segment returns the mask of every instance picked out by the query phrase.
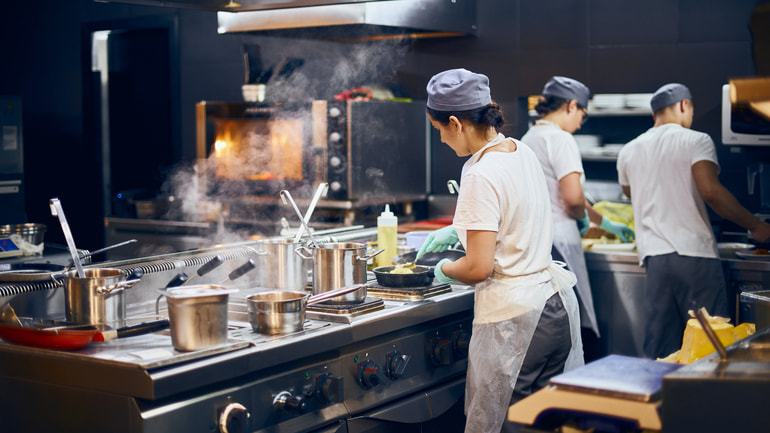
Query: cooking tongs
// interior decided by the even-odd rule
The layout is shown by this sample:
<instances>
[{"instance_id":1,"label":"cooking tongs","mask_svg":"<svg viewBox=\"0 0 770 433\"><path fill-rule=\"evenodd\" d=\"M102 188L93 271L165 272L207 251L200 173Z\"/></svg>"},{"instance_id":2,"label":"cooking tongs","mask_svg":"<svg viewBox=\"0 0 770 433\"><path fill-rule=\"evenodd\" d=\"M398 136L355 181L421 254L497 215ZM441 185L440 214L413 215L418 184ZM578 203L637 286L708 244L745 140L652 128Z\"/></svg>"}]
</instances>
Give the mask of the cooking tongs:
<instances>
[{"instance_id":1,"label":"cooking tongs","mask_svg":"<svg viewBox=\"0 0 770 433\"><path fill-rule=\"evenodd\" d=\"M704 306L695 312L695 316L700 324L709 340L719 354L720 358L720 362L727 362L727 354L724 346L719 339L716 333L711 326L708 319L708 314Z\"/></svg>"}]
</instances>

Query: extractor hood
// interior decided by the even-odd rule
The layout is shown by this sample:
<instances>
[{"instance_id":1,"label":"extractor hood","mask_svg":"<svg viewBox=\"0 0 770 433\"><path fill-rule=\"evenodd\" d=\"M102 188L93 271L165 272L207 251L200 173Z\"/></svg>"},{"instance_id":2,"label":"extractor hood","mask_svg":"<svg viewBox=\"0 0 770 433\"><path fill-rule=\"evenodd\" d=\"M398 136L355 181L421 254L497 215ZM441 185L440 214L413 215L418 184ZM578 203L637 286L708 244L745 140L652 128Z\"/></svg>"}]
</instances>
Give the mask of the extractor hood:
<instances>
[{"instance_id":1,"label":"extractor hood","mask_svg":"<svg viewBox=\"0 0 770 433\"><path fill-rule=\"evenodd\" d=\"M403 38L417 38L476 35L476 7L475 0L388 0L319 5L303 7L290 7L278 9L218 11L218 33L257 32L283 36L346 40L369 40ZM252 3L260 3L259 0L237 0L245 9Z\"/></svg>"}]
</instances>

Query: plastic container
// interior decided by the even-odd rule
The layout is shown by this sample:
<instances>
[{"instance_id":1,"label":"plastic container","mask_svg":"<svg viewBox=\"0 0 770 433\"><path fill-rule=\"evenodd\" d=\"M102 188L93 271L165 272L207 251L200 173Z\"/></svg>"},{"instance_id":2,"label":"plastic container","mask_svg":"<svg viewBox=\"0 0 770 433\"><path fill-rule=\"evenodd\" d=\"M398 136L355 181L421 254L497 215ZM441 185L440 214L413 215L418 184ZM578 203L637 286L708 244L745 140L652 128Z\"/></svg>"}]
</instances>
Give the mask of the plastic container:
<instances>
[{"instance_id":1,"label":"plastic container","mask_svg":"<svg viewBox=\"0 0 770 433\"><path fill-rule=\"evenodd\" d=\"M377 219L377 243L379 248L384 249L375 259L378 266L389 266L393 264L393 257L398 254L398 236L397 232L398 220L396 216L390 211L389 205L385 204L385 209Z\"/></svg>"}]
</instances>

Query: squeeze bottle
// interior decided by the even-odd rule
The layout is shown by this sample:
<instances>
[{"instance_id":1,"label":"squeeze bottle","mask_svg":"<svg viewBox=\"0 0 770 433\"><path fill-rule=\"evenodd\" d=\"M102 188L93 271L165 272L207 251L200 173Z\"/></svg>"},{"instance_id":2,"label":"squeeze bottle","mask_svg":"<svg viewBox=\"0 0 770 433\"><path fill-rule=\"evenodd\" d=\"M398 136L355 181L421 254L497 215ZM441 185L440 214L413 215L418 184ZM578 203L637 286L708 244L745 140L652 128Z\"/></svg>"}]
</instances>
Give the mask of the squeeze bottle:
<instances>
[{"instance_id":1,"label":"squeeze bottle","mask_svg":"<svg viewBox=\"0 0 770 433\"><path fill-rule=\"evenodd\" d=\"M377 266L392 266L393 257L397 254L397 218L390 210L389 205L385 204L385 209L377 219L377 237L378 249L384 248L384 251L375 257Z\"/></svg>"}]
</instances>

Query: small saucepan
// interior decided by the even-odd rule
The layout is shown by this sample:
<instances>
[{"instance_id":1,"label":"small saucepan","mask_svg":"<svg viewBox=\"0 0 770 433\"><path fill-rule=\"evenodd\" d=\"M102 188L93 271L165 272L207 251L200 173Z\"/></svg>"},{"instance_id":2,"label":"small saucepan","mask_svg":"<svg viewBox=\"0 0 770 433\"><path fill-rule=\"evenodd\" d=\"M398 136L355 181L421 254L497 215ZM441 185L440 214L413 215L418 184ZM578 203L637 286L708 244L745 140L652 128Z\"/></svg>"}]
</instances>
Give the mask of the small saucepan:
<instances>
[{"instance_id":1,"label":"small saucepan","mask_svg":"<svg viewBox=\"0 0 770 433\"><path fill-rule=\"evenodd\" d=\"M416 265L414 267L404 269L404 272L393 272L399 266L385 266L374 268L373 272L379 284L388 287L417 287L428 286L433 282L434 276L433 268L428 266Z\"/></svg>"},{"instance_id":2,"label":"small saucepan","mask_svg":"<svg viewBox=\"0 0 770 433\"><path fill-rule=\"evenodd\" d=\"M274 335L302 331L304 326L307 305L321 302L337 296L352 292L366 287L366 284L357 284L311 296L305 292L289 291L270 291L257 293L247 297L247 301L249 313L249 321L254 331L263 334Z\"/></svg>"}]
</instances>

